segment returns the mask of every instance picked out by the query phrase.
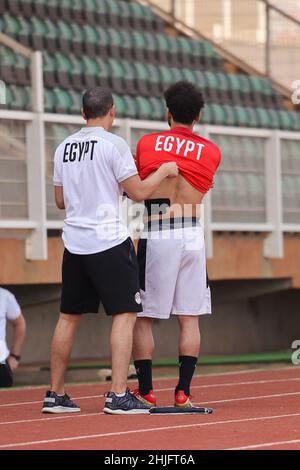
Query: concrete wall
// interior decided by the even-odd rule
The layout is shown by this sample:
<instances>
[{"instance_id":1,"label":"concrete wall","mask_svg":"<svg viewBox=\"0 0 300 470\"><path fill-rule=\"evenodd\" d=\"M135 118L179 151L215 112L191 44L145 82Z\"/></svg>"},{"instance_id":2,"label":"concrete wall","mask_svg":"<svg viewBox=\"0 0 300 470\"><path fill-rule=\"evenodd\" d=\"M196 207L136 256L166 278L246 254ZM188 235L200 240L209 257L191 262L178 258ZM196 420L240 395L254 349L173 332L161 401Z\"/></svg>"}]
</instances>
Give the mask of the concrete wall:
<instances>
[{"instance_id":1,"label":"concrete wall","mask_svg":"<svg viewBox=\"0 0 300 470\"><path fill-rule=\"evenodd\" d=\"M214 314L210 316L203 316L200 320L202 335L202 355L209 355L248 353L289 349L293 340L300 339L300 289L285 289L286 281L282 280L281 285L275 284L263 285L263 281L257 281L221 281L212 283ZM50 286L19 286L11 288L24 306L23 311L28 323L28 331L23 353L23 363L48 362L51 339L58 316L60 287L56 285ZM75 343L72 355L73 359L96 358L104 359L109 357L109 336L111 320L103 313L97 315L93 314L84 316ZM177 356L177 346L178 332L176 318L169 320L155 323L156 357L172 357ZM277 287L285 290L272 292ZM270 293L261 296L262 291Z\"/></svg>"}]
</instances>

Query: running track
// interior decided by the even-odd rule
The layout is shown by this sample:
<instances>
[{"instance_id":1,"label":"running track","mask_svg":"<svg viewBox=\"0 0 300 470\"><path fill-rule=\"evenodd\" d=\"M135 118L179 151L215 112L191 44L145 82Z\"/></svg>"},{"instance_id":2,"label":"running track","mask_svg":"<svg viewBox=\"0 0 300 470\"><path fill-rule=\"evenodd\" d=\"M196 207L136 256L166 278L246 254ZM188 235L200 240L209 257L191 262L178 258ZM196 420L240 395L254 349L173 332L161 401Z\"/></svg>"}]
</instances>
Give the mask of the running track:
<instances>
[{"instance_id":1,"label":"running track","mask_svg":"<svg viewBox=\"0 0 300 470\"><path fill-rule=\"evenodd\" d=\"M248 371L206 376L194 378L192 393L194 404L205 405L214 408L214 413L210 415L153 416L149 415L125 416L110 416L100 413L104 402L103 393L109 389L108 385L75 385L68 387L68 392L81 405L82 413L70 415L41 415L40 409L45 389L39 388L0 391L0 449L81 449L130 450L143 449L147 450L238 449L300 449L300 367L289 367L280 369ZM159 379L155 383L160 405L172 404L174 379Z\"/></svg>"}]
</instances>

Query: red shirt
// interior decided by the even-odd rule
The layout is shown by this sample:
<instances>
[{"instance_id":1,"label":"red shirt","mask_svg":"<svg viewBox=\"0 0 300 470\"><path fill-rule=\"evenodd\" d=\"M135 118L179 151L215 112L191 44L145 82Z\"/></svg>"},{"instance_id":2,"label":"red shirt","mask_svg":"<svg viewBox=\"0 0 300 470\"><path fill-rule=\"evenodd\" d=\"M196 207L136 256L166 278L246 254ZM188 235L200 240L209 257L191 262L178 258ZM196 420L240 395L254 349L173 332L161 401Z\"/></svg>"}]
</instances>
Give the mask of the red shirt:
<instances>
[{"instance_id":1,"label":"red shirt","mask_svg":"<svg viewBox=\"0 0 300 470\"><path fill-rule=\"evenodd\" d=\"M181 175L195 188L202 193L206 193L213 185L213 181L214 175L220 163L221 157L221 153L218 147L214 143L195 134L190 129L183 127L176 127L169 131L161 132L144 136L138 141L136 156L136 162L139 173L142 180L154 171L158 169L163 163L169 162L173 162L177 163Z\"/></svg>"}]
</instances>

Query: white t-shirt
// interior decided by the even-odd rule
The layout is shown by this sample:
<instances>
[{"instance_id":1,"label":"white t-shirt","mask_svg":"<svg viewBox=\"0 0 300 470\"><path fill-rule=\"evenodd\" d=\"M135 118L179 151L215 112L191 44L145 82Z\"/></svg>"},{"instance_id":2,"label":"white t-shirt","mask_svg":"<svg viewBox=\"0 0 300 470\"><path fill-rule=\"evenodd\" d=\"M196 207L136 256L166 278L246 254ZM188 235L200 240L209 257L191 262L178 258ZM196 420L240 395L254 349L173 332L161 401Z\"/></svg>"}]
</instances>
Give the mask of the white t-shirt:
<instances>
[{"instance_id":1,"label":"white t-shirt","mask_svg":"<svg viewBox=\"0 0 300 470\"><path fill-rule=\"evenodd\" d=\"M128 145L123 139L99 127L85 127L65 140L56 150L54 160L54 186L63 186L64 200L66 211L66 218L64 222L63 237L65 247L73 254L91 254L104 251L120 244L128 238L129 233L122 219L121 201L123 192L121 182L138 173L132 154Z\"/></svg>"},{"instance_id":2,"label":"white t-shirt","mask_svg":"<svg viewBox=\"0 0 300 470\"><path fill-rule=\"evenodd\" d=\"M7 358L9 356L9 352L6 341L6 324L7 320L11 320L11 321L15 320L20 316L21 312L20 306L16 300L15 296L6 289L0 288L0 363L4 362Z\"/></svg>"}]
</instances>

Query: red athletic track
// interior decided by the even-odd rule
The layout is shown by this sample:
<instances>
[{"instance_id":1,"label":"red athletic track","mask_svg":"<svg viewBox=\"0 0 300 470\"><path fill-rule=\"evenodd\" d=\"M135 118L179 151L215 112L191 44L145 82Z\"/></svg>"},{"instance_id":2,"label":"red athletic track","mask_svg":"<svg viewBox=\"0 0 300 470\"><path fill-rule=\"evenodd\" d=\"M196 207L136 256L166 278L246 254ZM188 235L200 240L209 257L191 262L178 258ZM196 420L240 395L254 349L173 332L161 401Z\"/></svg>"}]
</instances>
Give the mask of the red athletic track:
<instances>
[{"instance_id":1,"label":"red athletic track","mask_svg":"<svg viewBox=\"0 0 300 470\"><path fill-rule=\"evenodd\" d=\"M87 449L124 450L147 449L152 450L227 449L231 448L252 449L300 449L300 367L241 372L226 374L195 377L192 390L194 404L204 404L215 409L212 415L172 415L157 416L149 415L113 416L101 414L104 401L102 394L109 389L109 385L84 385L70 386L68 392L82 406L82 413L70 415L42 415L40 411L44 390L40 388L0 391L0 449ZM160 405L172 404L174 379L159 379L155 384Z\"/></svg>"}]
</instances>

